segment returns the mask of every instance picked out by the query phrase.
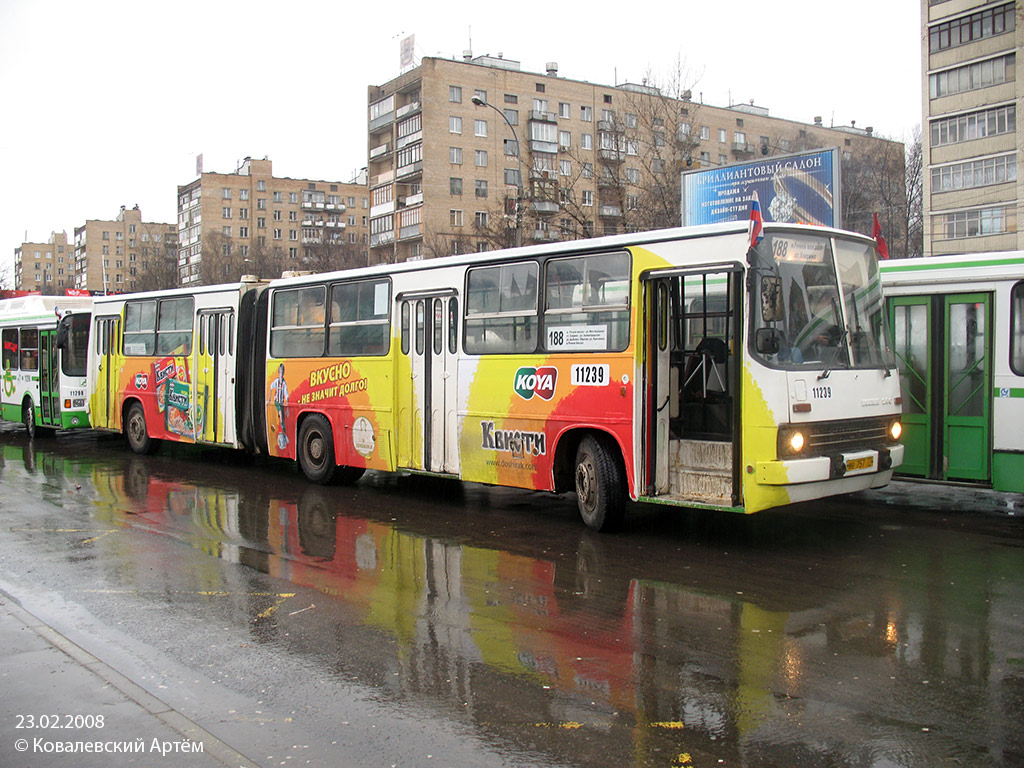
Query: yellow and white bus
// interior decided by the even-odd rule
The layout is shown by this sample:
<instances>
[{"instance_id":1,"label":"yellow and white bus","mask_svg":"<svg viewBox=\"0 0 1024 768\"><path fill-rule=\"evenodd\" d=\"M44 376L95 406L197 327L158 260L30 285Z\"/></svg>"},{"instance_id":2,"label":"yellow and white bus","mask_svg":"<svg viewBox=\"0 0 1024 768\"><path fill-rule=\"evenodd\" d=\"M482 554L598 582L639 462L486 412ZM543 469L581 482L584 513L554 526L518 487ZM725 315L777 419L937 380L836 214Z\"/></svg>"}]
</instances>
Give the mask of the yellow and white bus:
<instances>
[{"instance_id":1,"label":"yellow and white bus","mask_svg":"<svg viewBox=\"0 0 1024 768\"><path fill-rule=\"evenodd\" d=\"M2 345L2 386L0 390L0 418L24 424L30 436L55 430L88 427L87 405L86 357L92 301L89 297L67 297L29 295L0 301L0 341Z\"/></svg>"},{"instance_id":2,"label":"yellow and white bus","mask_svg":"<svg viewBox=\"0 0 1024 768\"><path fill-rule=\"evenodd\" d=\"M354 480L366 469L431 473L477 482L576 494L585 524L600 530L620 524L627 499L753 512L779 505L885 485L902 459L899 378L895 374L873 240L859 235L820 227L766 225L764 241L750 250L746 224L730 224L623 235L274 280L260 293L244 356L253 359L253 391L238 394L252 423L250 451L296 460L312 481Z\"/></svg>"}]
</instances>

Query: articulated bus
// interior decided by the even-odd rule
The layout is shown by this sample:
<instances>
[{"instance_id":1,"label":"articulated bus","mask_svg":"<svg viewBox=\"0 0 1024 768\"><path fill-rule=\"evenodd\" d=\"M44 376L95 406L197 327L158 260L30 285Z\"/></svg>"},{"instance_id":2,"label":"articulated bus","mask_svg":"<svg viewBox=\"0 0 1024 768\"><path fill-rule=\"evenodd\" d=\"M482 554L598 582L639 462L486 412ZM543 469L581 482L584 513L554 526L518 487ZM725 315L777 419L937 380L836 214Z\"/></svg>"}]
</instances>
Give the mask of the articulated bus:
<instances>
[{"instance_id":1,"label":"articulated bus","mask_svg":"<svg viewBox=\"0 0 1024 768\"><path fill-rule=\"evenodd\" d=\"M600 531L620 524L627 499L745 512L884 485L901 461L899 381L893 364L873 240L821 227L767 225L763 242L748 250L747 226L739 223L615 236L273 280L264 285L209 288L239 297L235 361L235 424L222 434L247 451L294 460L313 482L354 481L367 469L433 474L482 483L576 494L585 524ZM109 353L121 370L90 364L101 388L93 394L94 424L125 430L133 450L149 450L154 438L231 444L208 433L209 414L171 430L167 410L208 395L177 382L200 373L202 291L179 291L150 297L118 297L119 304L97 303L97 328L110 307ZM171 378L170 388L146 401L137 393ZM168 312L167 341L162 341L165 302L193 299ZM129 311L154 318L141 324Z\"/></svg>"},{"instance_id":2,"label":"articulated bus","mask_svg":"<svg viewBox=\"0 0 1024 768\"><path fill-rule=\"evenodd\" d=\"M940 481L981 483L999 491L1024 492L1024 251L884 261L879 265L890 314L903 398L906 454L900 473Z\"/></svg>"},{"instance_id":3,"label":"articulated bus","mask_svg":"<svg viewBox=\"0 0 1024 768\"><path fill-rule=\"evenodd\" d=\"M0 419L24 424L30 436L55 430L88 427L86 360L92 299L85 297L63 297L31 295L0 301L0 339L2 343L2 393L0 397Z\"/></svg>"}]
</instances>

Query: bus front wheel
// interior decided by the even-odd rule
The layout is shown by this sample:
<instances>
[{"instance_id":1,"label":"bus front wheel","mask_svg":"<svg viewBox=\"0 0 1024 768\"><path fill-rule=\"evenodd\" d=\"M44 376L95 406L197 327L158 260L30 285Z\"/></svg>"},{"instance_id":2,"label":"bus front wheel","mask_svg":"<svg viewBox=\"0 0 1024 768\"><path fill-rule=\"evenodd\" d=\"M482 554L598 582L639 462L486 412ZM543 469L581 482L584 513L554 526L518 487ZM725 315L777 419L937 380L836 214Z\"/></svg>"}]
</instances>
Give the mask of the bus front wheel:
<instances>
[{"instance_id":1,"label":"bus front wheel","mask_svg":"<svg viewBox=\"0 0 1024 768\"><path fill-rule=\"evenodd\" d=\"M298 436L297 457L301 468L306 477L312 482L324 485L331 483L336 473L335 454L333 442L333 434L328 420L322 414L312 414L303 420Z\"/></svg>"},{"instance_id":2,"label":"bus front wheel","mask_svg":"<svg viewBox=\"0 0 1024 768\"><path fill-rule=\"evenodd\" d=\"M124 428L125 434L129 447L134 453L142 455L151 454L156 450L157 444L148 434L145 416L143 408L140 403L133 403L128 410Z\"/></svg>"},{"instance_id":3,"label":"bus front wheel","mask_svg":"<svg viewBox=\"0 0 1024 768\"><path fill-rule=\"evenodd\" d=\"M586 525L596 531L612 531L621 524L625 509L625 485L622 471L607 443L592 435L586 435L578 446L576 457L575 484L579 511Z\"/></svg>"},{"instance_id":4,"label":"bus front wheel","mask_svg":"<svg viewBox=\"0 0 1024 768\"><path fill-rule=\"evenodd\" d=\"M26 401L23 406L22 412L23 422L30 440L36 436L35 411L34 404L30 401Z\"/></svg>"}]
</instances>

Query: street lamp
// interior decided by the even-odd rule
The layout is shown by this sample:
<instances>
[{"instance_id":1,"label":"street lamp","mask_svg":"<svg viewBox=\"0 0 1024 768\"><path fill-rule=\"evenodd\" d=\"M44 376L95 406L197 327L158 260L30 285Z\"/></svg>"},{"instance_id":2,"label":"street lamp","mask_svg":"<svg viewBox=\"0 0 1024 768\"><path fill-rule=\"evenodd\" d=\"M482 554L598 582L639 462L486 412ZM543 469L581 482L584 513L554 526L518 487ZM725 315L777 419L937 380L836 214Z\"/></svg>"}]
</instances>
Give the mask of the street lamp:
<instances>
[{"instance_id":1,"label":"street lamp","mask_svg":"<svg viewBox=\"0 0 1024 768\"><path fill-rule=\"evenodd\" d=\"M502 110L484 100L478 96L473 96L471 100L474 105L490 107L500 115L512 133L515 145L518 164L517 189L517 195L515 207L515 243L517 247L522 245L521 208L521 202L523 195L523 180L522 171L521 148L515 128Z\"/></svg>"}]
</instances>

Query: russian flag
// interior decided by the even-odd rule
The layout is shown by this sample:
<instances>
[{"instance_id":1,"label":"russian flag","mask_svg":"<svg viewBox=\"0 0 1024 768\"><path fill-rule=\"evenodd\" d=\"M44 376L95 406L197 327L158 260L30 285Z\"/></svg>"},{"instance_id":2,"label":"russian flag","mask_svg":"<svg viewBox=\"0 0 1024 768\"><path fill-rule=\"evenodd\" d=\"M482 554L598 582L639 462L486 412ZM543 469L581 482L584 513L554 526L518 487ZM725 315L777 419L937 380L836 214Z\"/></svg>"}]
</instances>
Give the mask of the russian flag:
<instances>
[{"instance_id":1,"label":"russian flag","mask_svg":"<svg viewBox=\"0 0 1024 768\"><path fill-rule=\"evenodd\" d=\"M763 239L764 235L763 230L763 221L758 196L755 190L753 195L750 214L749 233L749 247L752 248L759 244Z\"/></svg>"}]
</instances>

